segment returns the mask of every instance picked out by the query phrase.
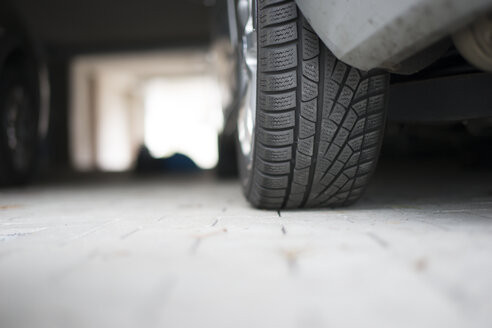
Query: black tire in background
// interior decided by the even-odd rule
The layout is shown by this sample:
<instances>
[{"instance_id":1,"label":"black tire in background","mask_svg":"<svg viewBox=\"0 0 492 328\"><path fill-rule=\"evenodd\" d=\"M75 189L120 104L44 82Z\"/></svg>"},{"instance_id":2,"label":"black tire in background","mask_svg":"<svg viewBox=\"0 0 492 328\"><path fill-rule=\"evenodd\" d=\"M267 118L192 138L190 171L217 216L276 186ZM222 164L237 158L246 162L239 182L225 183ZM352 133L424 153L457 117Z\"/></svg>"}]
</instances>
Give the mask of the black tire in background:
<instances>
[{"instance_id":1,"label":"black tire in background","mask_svg":"<svg viewBox=\"0 0 492 328\"><path fill-rule=\"evenodd\" d=\"M37 157L38 133L39 107L38 109L35 93L35 82L25 67L29 67L24 57L19 53L13 53L0 69L0 186L5 185L14 185L26 183L32 176L36 167Z\"/></svg>"},{"instance_id":2,"label":"black tire in background","mask_svg":"<svg viewBox=\"0 0 492 328\"><path fill-rule=\"evenodd\" d=\"M260 0L257 4L258 73L256 115L252 165L247 165L246 156L240 156L239 168L244 194L255 207L272 209L314 207L331 207L351 204L360 197L376 165L383 135L389 75L381 71L362 72L339 61L323 44L301 14L294 1Z\"/></svg>"}]
</instances>

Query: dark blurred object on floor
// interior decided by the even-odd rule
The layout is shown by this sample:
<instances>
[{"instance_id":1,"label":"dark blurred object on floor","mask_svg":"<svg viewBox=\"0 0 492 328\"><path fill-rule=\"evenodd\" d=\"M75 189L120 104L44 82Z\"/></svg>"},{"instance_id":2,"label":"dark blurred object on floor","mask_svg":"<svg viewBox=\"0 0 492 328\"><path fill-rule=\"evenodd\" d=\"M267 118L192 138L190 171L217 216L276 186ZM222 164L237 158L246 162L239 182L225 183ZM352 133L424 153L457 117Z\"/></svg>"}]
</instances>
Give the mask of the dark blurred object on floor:
<instances>
[{"instance_id":1,"label":"dark blurred object on floor","mask_svg":"<svg viewBox=\"0 0 492 328\"><path fill-rule=\"evenodd\" d=\"M161 172L165 173L174 172L191 172L200 171L200 168L188 157L182 154L177 153L169 157L163 158L154 158L146 147L142 147L138 159L136 169L137 173L150 173Z\"/></svg>"}]
</instances>

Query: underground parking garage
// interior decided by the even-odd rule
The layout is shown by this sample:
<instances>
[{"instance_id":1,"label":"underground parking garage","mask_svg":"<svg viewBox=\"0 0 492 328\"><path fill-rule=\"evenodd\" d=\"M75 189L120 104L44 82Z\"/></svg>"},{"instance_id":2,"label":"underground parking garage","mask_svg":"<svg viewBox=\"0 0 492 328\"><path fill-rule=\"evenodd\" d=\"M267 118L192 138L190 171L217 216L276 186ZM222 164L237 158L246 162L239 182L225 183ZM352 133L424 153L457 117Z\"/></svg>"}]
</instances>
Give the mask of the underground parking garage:
<instances>
[{"instance_id":1,"label":"underground parking garage","mask_svg":"<svg viewBox=\"0 0 492 328\"><path fill-rule=\"evenodd\" d=\"M489 327L492 317L492 84L490 46L485 36L490 32L490 1L453 2L453 10L443 7L442 1L372 1L373 10L356 1L332 1L329 14L322 17L324 1L119 1L66 2L19 0L0 5L0 327L358 327ZM384 4L386 9L379 15L373 11Z\"/></svg>"}]
</instances>

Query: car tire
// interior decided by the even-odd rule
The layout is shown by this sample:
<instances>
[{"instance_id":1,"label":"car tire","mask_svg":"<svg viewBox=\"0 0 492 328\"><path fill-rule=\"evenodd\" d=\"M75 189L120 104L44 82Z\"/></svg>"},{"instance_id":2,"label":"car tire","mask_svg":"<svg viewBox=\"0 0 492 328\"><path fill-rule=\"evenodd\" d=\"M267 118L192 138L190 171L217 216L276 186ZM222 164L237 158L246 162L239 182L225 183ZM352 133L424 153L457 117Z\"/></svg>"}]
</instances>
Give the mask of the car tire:
<instances>
[{"instance_id":1,"label":"car tire","mask_svg":"<svg viewBox=\"0 0 492 328\"><path fill-rule=\"evenodd\" d=\"M333 207L351 204L361 196L376 166L384 130L389 74L380 70L363 72L338 60L320 40L296 6L295 1L261 0L252 4L256 19L257 56L255 92L256 96L255 120L250 154L240 148L244 142L239 135L239 169L244 195L254 207L269 209L316 207ZM239 114L238 129L244 124Z\"/></svg>"},{"instance_id":2,"label":"car tire","mask_svg":"<svg viewBox=\"0 0 492 328\"><path fill-rule=\"evenodd\" d=\"M19 55L9 59L4 64L0 69L0 186L6 186L23 184L29 181L33 174L36 167L37 158L38 130L39 111L36 100L34 89L29 73L24 68L28 66L24 62L23 57Z\"/></svg>"}]
</instances>

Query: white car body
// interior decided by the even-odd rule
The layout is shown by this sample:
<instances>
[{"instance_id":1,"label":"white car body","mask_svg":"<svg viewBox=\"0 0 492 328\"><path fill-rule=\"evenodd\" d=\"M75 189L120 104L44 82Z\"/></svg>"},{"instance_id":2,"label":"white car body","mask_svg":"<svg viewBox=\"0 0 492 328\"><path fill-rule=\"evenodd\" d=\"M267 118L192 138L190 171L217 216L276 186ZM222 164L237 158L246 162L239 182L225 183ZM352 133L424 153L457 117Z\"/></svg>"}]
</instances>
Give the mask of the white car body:
<instances>
[{"instance_id":1,"label":"white car body","mask_svg":"<svg viewBox=\"0 0 492 328\"><path fill-rule=\"evenodd\" d=\"M363 70L367 70L375 68L384 68L390 70L397 70L400 63L435 42L459 30L481 16L492 10L492 0L296 0L300 9L320 38L333 53L341 60L346 63Z\"/></svg>"}]
</instances>

